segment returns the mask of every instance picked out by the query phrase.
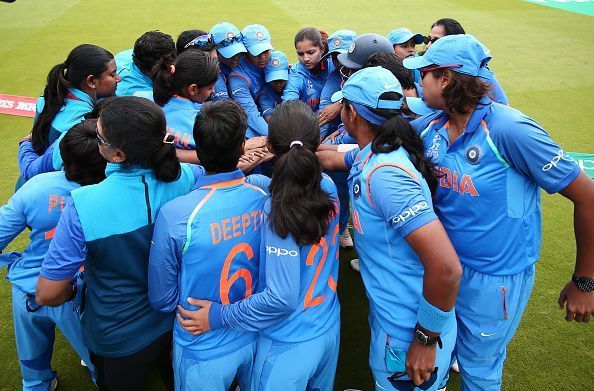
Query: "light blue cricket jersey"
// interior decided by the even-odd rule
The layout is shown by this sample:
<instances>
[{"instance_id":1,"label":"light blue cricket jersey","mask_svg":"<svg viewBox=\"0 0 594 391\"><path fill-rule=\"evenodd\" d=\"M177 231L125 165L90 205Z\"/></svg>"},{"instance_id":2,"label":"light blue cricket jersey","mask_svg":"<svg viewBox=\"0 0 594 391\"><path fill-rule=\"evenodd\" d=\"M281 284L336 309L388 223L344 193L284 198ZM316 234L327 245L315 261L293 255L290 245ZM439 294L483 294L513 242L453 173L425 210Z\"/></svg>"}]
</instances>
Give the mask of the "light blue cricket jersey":
<instances>
[{"instance_id":1,"label":"light blue cricket jersey","mask_svg":"<svg viewBox=\"0 0 594 391\"><path fill-rule=\"evenodd\" d=\"M141 72L134 62L130 62L128 66L124 66L119 74L122 80L117 84L115 96L133 96L136 91L153 91L153 82L151 78Z\"/></svg>"},{"instance_id":2,"label":"light blue cricket jersey","mask_svg":"<svg viewBox=\"0 0 594 391\"><path fill-rule=\"evenodd\" d=\"M270 117L276 106L282 102L281 95L279 94L268 85L266 85L263 89L258 99L257 104L261 114L265 118Z\"/></svg>"},{"instance_id":3,"label":"light blue cricket jersey","mask_svg":"<svg viewBox=\"0 0 594 391\"><path fill-rule=\"evenodd\" d=\"M334 204L336 213L331 215L328 226L328 232L323 236L318 244L306 246L296 243L292 235L282 238L273 231L268 220L270 201L266 203L262 228L260 279L259 292L246 299L230 305L213 304L209 314L212 329L223 327L234 330L259 331L262 336L278 341L292 343L307 341L322 335L339 322L340 307L336 293L338 278L339 233L338 202L336 187L330 178L324 175L321 184L324 191L328 193Z\"/></svg>"},{"instance_id":4,"label":"light blue cricket jersey","mask_svg":"<svg viewBox=\"0 0 594 391\"><path fill-rule=\"evenodd\" d=\"M205 299L219 303L234 303L250 295L257 290L263 205L266 199L266 192L248 182L241 171L238 169L232 172L207 175L198 179L195 190L163 205L156 222L152 242L149 265L149 298L152 306L160 311L169 312L175 311L178 304L189 310L197 310L185 300L189 297ZM178 321L174 324L174 342L182 347L183 357L204 360L214 359L229 354L255 340L255 333L221 329L195 336L183 329Z\"/></svg>"},{"instance_id":5,"label":"light blue cricket jersey","mask_svg":"<svg viewBox=\"0 0 594 391\"><path fill-rule=\"evenodd\" d=\"M129 49L122 51L113 56L116 63L116 71L119 75L123 69L127 68L131 67L130 66L133 62L133 55L134 49Z\"/></svg>"},{"instance_id":6,"label":"light blue cricket jersey","mask_svg":"<svg viewBox=\"0 0 594 391\"><path fill-rule=\"evenodd\" d=\"M514 109L491 101L486 97L474 111L462 135L450 145L448 129L449 123L446 114L442 112L433 113L411 122L423 140L426 157L436 164L441 176L434 201L436 210L463 264L482 273L494 275L513 275L519 273L538 260L541 243L541 228L540 187L551 193L559 192L577 177L580 171L578 167L535 121Z\"/></svg>"},{"instance_id":7,"label":"light blue cricket jersey","mask_svg":"<svg viewBox=\"0 0 594 391\"><path fill-rule=\"evenodd\" d=\"M262 116L256 103L266 84L264 70L252 65L242 56L238 66L231 71L227 78L229 96L243 107L248 117L248 128L246 134L247 139L258 136L268 136L268 124Z\"/></svg>"},{"instance_id":8,"label":"light blue cricket jersey","mask_svg":"<svg viewBox=\"0 0 594 391\"><path fill-rule=\"evenodd\" d=\"M331 60L325 58L322 62L321 74L317 75L314 74L299 62L290 68L288 81L282 96L283 101L292 100L300 100L306 103L314 112L318 111L320 103L320 98L326 79L333 68Z\"/></svg>"},{"instance_id":9,"label":"light blue cricket jersey","mask_svg":"<svg viewBox=\"0 0 594 391\"><path fill-rule=\"evenodd\" d=\"M0 254L0 266L8 265L8 273L6 278L13 284L28 293L34 294L43 259L48 249L61 213L72 190L81 186L77 183L66 180L64 171L40 174L25 183L10 199L7 205L0 208L0 250L2 250L28 226L31 231L29 235L30 242L22 253L16 252Z\"/></svg>"},{"instance_id":10,"label":"light blue cricket jersey","mask_svg":"<svg viewBox=\"0 0 594 391\"><path fill-rule=\"evenodd\" d=\"M370 143L359 152L350 170L348 181L353 216L354 238L356 248L360 259L361 273L369 301L371 315L378 320L381 327L388 335L404 341L411 341L419 307L419 299L422 294L424 267L415 252L405 239L410 233L437 219L432 207L431 196L427 183L411 162L408 154L403 147L389 153L372 154Z\"/></svg>"},{"instance_id":11,"label":"light blue cricket jersey","mask_svg":"<svg viewBox=\"0 0 594 391\"><path fill-rule=\"evenodd\" d=\"M85 268L86 289L81 320L85 345L96 354L109 357L122 357L136 353L173 327L173 314L165 314L152 308L148 298L148 261L154 222L161 206L172 199L190 192L197 177L205 173L201 166L181 164L180 178L168 183L157 180L152 169L125 166L108 162L106 170L107 178L99 184L82 187L72 192L72 199L68 202L56 229L56 233L43 262L40 274L49 280L63 280L71 278L84 262Z\"/></svg>"},{"instance_id":12,"label":"light blue cricket jersey","mask_svg":"<svg viewBox=\"0 0 594 391\"><path fill-rule=\"evenodd\" d=\"M201 104L193 102L187 99L177 96L173 96L162 108L166 118L167 126L167 131L175 137L174 143L176 148L187 150L195 150L196 147L193 135L193 128L196 117L199 113L201 108Z\"/></svg>"}]
</instances>

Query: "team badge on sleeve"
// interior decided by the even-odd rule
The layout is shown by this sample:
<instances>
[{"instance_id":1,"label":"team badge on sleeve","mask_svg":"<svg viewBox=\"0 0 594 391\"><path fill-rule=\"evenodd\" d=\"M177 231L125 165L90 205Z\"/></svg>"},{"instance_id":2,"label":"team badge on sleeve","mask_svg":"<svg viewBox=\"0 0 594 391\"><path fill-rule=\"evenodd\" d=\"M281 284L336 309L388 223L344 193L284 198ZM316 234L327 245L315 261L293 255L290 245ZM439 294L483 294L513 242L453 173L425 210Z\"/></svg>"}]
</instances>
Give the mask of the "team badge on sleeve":
<instances>
[{"instance_id":1,"label":"team badge on sleeve","mask_svg":"<svg viewBox=\"0 0 594 391\"><path fill-rule=\"evenodd\" d=\"M477 145L471 145L466 151L465 156L467 161L471 164L477 164L480 160L482 153L481 148Z\"/></svg>"},{"instance_id":2,"label":"team badge on sleeve","mask_svg":"<svg viewBox=\"0 0 594 391\"><path fill-rule=\"evenodd\" d=\"M356 178L353 184L353 196L355 200L359 199L361 196L361 183L359 178Z\"/></svg>"}]
</instances>

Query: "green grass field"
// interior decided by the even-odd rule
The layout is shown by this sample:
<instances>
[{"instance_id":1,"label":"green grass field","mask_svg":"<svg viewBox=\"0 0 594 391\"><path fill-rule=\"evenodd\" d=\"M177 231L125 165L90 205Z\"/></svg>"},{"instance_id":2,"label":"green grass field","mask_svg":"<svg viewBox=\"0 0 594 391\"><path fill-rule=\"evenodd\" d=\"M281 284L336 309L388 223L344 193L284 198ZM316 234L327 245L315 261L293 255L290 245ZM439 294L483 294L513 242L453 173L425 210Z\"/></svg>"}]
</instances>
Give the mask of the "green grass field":
<instances>
[{"instance_id":1,"label":"green grass field","mask_svg":"<svg viewBox=\"0 0 594 391\"><path fill-rule=\"evenodd\" d=\"M453 17L490 48L494 56L491 66L509 96L511 104L539 121L566 151L594 153L594 80L591 75L594 64L594 18L517 0L480 1L476 0L452 1L435 0L352 2L332 0L309 2L255 0L250 2L228 1L85 1L73 0L31 1L19 0L12 4L0 3L0 93L36 96L42 91L50 67L64 60L71 48L80 43L94 43L115 52L132 47L134 40L145 31L156 29L169 33L175 38L180 31L190 28L207 29L218 21L227 20L241 27L251 23L259 23L269 27L275 47L287 53L292 62L297 61L292 44L294 33L303 26L318 26L330 33L341 28L353 29L359 33L374 32L384 34L396 27L406 26L416 32L427 33L432 22L442 17ZM517 334L509 346L503 386L504 390L594 390L594 325L567 324L556 303L559 292L572 273L575 256L571 204L560 195L543 195L544 236L541 260L538 265L536 283L532 297ZM367 304L360 277L346 265L355 252L341 254L342 260L339 291L342 307L342 343L335 389L354 388L372 390L373 384L367 364L368 341ZM0 163L0 201L3 205L11 195L18 171L16 162L17 140L29 133L32 123L30 119L0 115ZM13 331L10 284L2 280L0 287L0 390L18 390L21 383ZM93 388L89 377L79 365L77 357L62 337L58 335L53 358L62 390L84 390ZM7 250L21 250L28 239L22 234ZM447 390L460 388L455 375Z\"/></svg>"}]
</instances>

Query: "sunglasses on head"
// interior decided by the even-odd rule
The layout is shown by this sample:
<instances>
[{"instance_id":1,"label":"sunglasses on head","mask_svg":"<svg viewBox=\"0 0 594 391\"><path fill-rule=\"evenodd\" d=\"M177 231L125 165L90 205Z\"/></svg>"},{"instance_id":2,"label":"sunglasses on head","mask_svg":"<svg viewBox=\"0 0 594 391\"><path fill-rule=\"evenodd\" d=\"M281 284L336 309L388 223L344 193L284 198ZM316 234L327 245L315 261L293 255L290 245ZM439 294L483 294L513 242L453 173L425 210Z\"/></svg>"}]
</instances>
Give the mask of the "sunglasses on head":
<instances>
[{"instance_id":1,"label":"sunglasses on head","mask_svg":"<svg viewBox=\"0 0 594 391\"><path fill-rule=\"evenodd\" d=\"M440 37L436 37L432 38L428 36L424 36L426 37L423 37L423 43L426 45L430 43L432 44L436 42Z\"/></svg>"},{"instance_id":2,"label":"sunglasses on head","mask_svg":"<svg viewBox=\"0 0 594 391\"><path fill-rule=\"evenodd\" d=\"M408 374L405 372L397 372L387 378L387 379L394 388L399 389L399 382L406 381L413 382L410 380L399 380ZM437 379L438 367L435 367L432 373L431 372L430 378L417 387L422 390L427 390L432 387ZM411 384L411 390L415 388L414 384Z\"/></svg>"},{"instance_id":3,"label":"sunglasses on head","mask_svg":"<svg viewBox=\"0 0 594 391\"><path fill-rule=\"evenodd\" d=\"M241 42L243 37L242 38L242 34L240 34L238 35L233 37L227 38L224 40L218 43L216 43L216 47L218 48L222 48L230 46L238 42Z\"/></svg>"},{"instance_id":4,"label":"sunglasses on head","mask_svg":"<svg viewBox=\"0 0 594 391\"><path fill-rule=\"evenodd\" d=\"M204 34L206 35L202 35L195 38L184 46L184 50L191 46L196 46L201 47L209 45L214 43L212 34Z\"/></svg>"},{"instance_id":5,"label":"sunglasses on head","mask_svg":"<svg viewBox=\"0 0 594 391\"><path fill-rule=\"evenodd\" d=\"M96 129L96 137L98 141L99 144L110 147L113 147L113 145L111 144L104 138L99 134L98 129Z\"/></svg>"},{"instance_id":6,"label":"sunglasses on head","mask_svg":"<svg viewBox=\"0 0 594 391\"><path fill-rule=\"evenodd\" d=\"M427 73L441 69L448 69L459 68L463 66L458 64L454 64L452 65L446 65L440 66L434 65L420 69L420 71L421 81L425 77Z\"/></svg>"}]
</instances>

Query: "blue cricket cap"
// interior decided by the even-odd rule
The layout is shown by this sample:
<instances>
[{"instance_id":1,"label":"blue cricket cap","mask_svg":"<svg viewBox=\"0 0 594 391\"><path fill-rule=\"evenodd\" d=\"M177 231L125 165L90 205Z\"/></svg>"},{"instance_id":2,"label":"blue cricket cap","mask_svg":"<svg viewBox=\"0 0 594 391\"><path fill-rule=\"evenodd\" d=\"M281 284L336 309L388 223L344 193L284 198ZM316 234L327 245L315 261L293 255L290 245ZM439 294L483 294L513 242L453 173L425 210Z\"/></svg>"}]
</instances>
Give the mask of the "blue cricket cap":
<instances>
[{"instance_id":1,"label":"blue cricket cap","mask_svg":"<svg viewBox=\"0 0 594 391\"><path fill-rule=\"evenodd\" d=\"M392 45L401 44L408 42L412 38L414 38L414 43L417 45L423 43L424 39L423 34L415 34L411 32L408 28L403 27L399 28L393 30L387 34L386 38L390 41Z\"/></svg>"},{"instance_id":2,"label":"blue cricket cap","mask_svg":"<svg viewBox=\"0 0 594 391\"><path fill-rule=\"evenodd\" d=\"M423 56L410 57L403 60L403 65L409 69L419 69L433 65L442 66L453 66L452 70L457 72L474 76L486 77L491 72L485 67L491 58L491 54L488 48L478 41L474 36L467 34L459 34L442 37L430 46Z\"/></svg>"},{"instance_id":3,"label":"blue cricket cap","mask_svg":"<svg viewBox=\"0 0 594 391\"><path fill-rule=\"evenodd\" d=\"M357 113L370 122L377 125L382 125L388 120L384 117L374 113L369 109L401 109L403 93L401 85L397 78L387 69L380 67L369 67L355 72L344 84L341 91L338 91L332 95L331 102L336 102L344 98L348 100L353 106ZM401 96L398 100L389 100L381 99L382 94L393 91Z\"/></svg>"},{"instance_id":4,"label":"blue cricket cap","mask_svg":"<svg viewBox=\"0 0 594 391\"><path fill-rule=\"evenodd\" d=\"M264 26L257 24L247 25L242 31L243 43L246 49L254 56L256 56L267 50L273 50L273 46L271 44L271 37L269 32Z\"/></svg>"},{"instance_id":5,"label":"blue cricket cap","mask_svg":"<svg viewBox=\"0 0 594 391\"><path fill-rule=\"evenodd\" d=\"M231 58L237 54L248 52L242 42L241 32L239 30L235 25L227 22L222 22L212 26L209 32L213 37L213 40L220 55L226 58Z\"/></svg>"},{"instance_id":6,"label":"blue cricket cap","mask_svg":"<svg viewBox=\"0 0 594 391\"><path fill-rule=\"evenodd\" d=\"M356 32L349 30L338 30L331 35L328 39L328 45L329 49L328 54L337 52L338 53L346 53L350 47L357 37Z\"/></svg>"},{"instance_id":7,"label":"blue cricket cap","mask_svg":"<svg viewBox=\"0 0 594 391\"><path fill-rule=\"evenodd\" d=\"M275 50L270 53L270 58L265 68L265 79L267 83L276 80L288 80L289 66L288 57L281 51Z\"/></svg>"},{"instance_id":8,"label":"blue cricket cap","mask_svg":"<svg viewBox=\"0 0 594 391\"><path fill-rule=\"evenodd\" d=\"M415 97L408 97L404 98L409 109L414 113L421 116L434 112L435 110L432 109L428 107L422 99L423 98Z\"/></svg>"}]
</instances>

